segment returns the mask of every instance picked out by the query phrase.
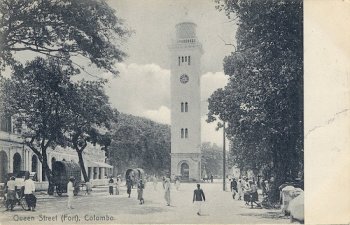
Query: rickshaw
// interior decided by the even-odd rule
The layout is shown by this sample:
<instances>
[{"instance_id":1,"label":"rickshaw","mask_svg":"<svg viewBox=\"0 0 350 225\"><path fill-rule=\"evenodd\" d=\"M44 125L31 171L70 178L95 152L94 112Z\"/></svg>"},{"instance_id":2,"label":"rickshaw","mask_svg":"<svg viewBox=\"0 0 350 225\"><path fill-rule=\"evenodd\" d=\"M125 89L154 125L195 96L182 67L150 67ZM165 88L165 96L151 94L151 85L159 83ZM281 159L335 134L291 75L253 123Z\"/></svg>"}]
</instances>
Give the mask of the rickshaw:
<instances>
[{"instance_id":1,"label":"rickshaw","mask_svg":"<svg viewBox=\"0 0 350 225\"><path fill-rule=\"evenodd\" d=\"M79 188L81 180L81 170L80 165L74 162L62 161L57 161L53 163L52 169L52 173L53 177L52 176L53 185L55 186L56 192L58 196L62 196L62 193L67 193L67 186L70 177L74 177L75 178L74 187L74 195L77 195L79 191Z\"/></svg>"},{"instance_id":2,"label":"rickshaw","mask_svg":"<svg viewBox=\"0 0 350 225\"><path fill-rule=\"evenodd\" d=\"M126 180L130 179L132 183L132 186L136 185L139 181L139 180L143 180L144 184L146 182L145 178L145 174L143 169L139 168L135 168L137 169L127 169L126 173L125 174L125 178Z\"/></svg>"}]
</instances>

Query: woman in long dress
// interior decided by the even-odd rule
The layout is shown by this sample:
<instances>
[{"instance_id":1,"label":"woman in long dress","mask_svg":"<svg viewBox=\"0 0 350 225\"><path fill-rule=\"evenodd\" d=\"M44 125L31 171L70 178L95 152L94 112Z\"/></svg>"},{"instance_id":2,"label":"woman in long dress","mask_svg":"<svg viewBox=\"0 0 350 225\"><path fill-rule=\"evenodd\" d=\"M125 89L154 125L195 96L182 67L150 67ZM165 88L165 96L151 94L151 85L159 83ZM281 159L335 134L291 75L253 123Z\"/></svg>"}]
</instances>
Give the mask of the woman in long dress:
<instances>
[{"instance_id":1,"label":"woman in long dress","mask_svg":"<svg viewBox=\"0 0 350 225\"><path fill-rule=\"evenodd\" d=\"M130 198L131 192L131 190L132 184L130 179L127 179L126 183L127 187L127 193L129 198Z\"/></svg>"},{"instance_id":2,"label":"woman in long dress","mask_svg":"<svg viewBox=\"0 0 350 225\"><path fill-rule=\"evenodd\" d=\"M170 207L170 179L168 178L166 178L164 184L165 193L164 197L166 201L168 207L169 205Z\"/></svg>"},{"instance_id":3,"label":"woman in long dress","mask_svg":"<svg viewBox=\"0 0 350 225\"><path fill-rule=\"evenodd\" d=\"M116 195L119 195L120 185L121 181L119 176L118 175L116 182Z\"/></svg>"}]
</instances>

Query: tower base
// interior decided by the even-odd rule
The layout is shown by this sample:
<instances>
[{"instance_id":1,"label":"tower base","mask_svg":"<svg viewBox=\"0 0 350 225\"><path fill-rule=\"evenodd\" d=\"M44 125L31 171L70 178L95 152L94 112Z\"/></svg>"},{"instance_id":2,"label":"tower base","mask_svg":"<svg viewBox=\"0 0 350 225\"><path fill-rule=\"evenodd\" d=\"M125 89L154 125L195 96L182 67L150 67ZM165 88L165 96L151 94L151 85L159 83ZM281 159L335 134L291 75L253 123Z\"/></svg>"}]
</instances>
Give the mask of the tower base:
<instances>
[{"instance_id":1,"label":"tower base","mask_svg":"<svg viewBox=\"0 0 350 225\"><path fill-rule=\"evenodd\" d=\"M180 176L181 180L188 181L200 181L201 179L201 154L199 153L171 153L171 174L173 177L176 176Z\"/></svg>"}]
</instances>

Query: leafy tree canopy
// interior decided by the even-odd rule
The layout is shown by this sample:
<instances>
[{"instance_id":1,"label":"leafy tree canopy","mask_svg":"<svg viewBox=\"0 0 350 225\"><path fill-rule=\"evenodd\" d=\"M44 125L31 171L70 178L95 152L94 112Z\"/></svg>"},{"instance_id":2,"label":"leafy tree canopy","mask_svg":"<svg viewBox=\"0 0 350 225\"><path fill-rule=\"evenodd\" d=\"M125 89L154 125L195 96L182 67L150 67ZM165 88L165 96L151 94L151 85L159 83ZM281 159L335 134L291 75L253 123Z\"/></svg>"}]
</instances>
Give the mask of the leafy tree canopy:
<instances>
[{"instance_id":1,"label":"leafy tree canopy","mask_svg":"<svg viewBox=\"0 0 350 225\"><path fill-rule=\"evenodd\" d=\"M13 53L26 50L42 54L70 58L74 56L81 56L87 59L99 68L112 72L114 74L118 73L114 65L116 61L122 61L126 54L120 48L120 43L130 33L123 24L122 20L116 16L115 11L103 0L11 0L2 0L0 3L0 66L12 65L16 63Z\"/></svg>"},{"instance_id":2,"label":"leafy tree canopy","mask_svg":"<svg viewBox=\"0 0 350 225\"><path fill-rule=\"evenodd\" d=\"M236 35L237 45L235 52L224 58L224 73L230 76L229 83L225 88L216 90L209 100L209 107L208 122L214 122L218 116L221 120L228 122L227 134L232 142L232 160L242 169L251 169L255 171L268 170L268 174L275 177L276 183L275 187L289 177L295 177L303 159L303 26L302 15L303 9L301 0L264 0L258 1L250 0L246 1L236 0L218 0L218 9L225 11L228 16L237 22L238 28Z\"/></svg>"}]
</instances>

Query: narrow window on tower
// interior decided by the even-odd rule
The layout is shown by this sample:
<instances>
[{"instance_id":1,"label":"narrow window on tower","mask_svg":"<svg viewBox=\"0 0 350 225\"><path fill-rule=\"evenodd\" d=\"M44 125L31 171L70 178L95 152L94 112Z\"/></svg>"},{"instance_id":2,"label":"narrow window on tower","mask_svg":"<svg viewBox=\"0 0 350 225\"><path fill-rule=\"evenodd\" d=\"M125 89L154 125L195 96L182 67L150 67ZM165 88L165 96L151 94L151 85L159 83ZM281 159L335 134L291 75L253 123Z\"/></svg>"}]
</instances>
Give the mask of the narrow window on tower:
<instances>
[{"instance_id":1,"label":"narrow window on tower","mask_svg":"<svg viewBox=\"0 0 350 225\"><path fill-rule=\"evenodd\" d=\"M184 129L182 127L181 132L181 138L184 138Z\"/></svg>"},{"instance_id":2,"label":"narrow window on tower","mask_svg":"<svg viewBox=\"0 0 350 225\"><path fill-rule=\"evenodd\" d=\"M190 56L188 56L188 65L190 65Z\"/></svg>"},{"instance_id":3,"label":"narrow window on tower","mask_svg":"<svg viewBox=\"0 0 350 225\"><path fill-rule=\"evenodd\" d=\"M180 66L181 58L179 55L178 60L178 66Z\"/></svg>"},{"instance_id":4,"label":"narrow window on tower","mask_svg":"<svg viewBox=\"0 0 350 225\"><path fill-rule=\"evenodd\" d=\"M185 56L185 62L187 62L187 56Z\"/></svg>"},{"instance_id":5,"label":"narrow window on tower","mask_svg":"<svg viewBox=\"0 0 350 225\"><path fill-rule=\"evenodd\" d=\"M184 57L182 55L182 62L184 62Z\"/></svg>"},{"instance_id":6,"label":"narrow window on tower","mask_svg":"<svg viewBox=\"0 0 350 225\"><path fill-rule=\"evenodd\" d=\"M185 112L188 112L188 103L186 101L185 106Z\"/></svg>"},{"instance_id":7,"label":"narrow window on tower","mask_svg":"<svg viewBox=\"0 0 350 225\"><path fill-rule=\"evenodd\" d=\"M186 127L185 132L185 138L188 138L188 129Z\"/></svg>"},{"instance_id":8,"label":"narrow window on tower","mask_svg":"<svg viewBox=\"0 0 350 225\"><path fill-rule=\"evenodd\" d=\"M181 102L181 112L184 112L184 104L185 103Z\"/></svg>"}]
</instances>

